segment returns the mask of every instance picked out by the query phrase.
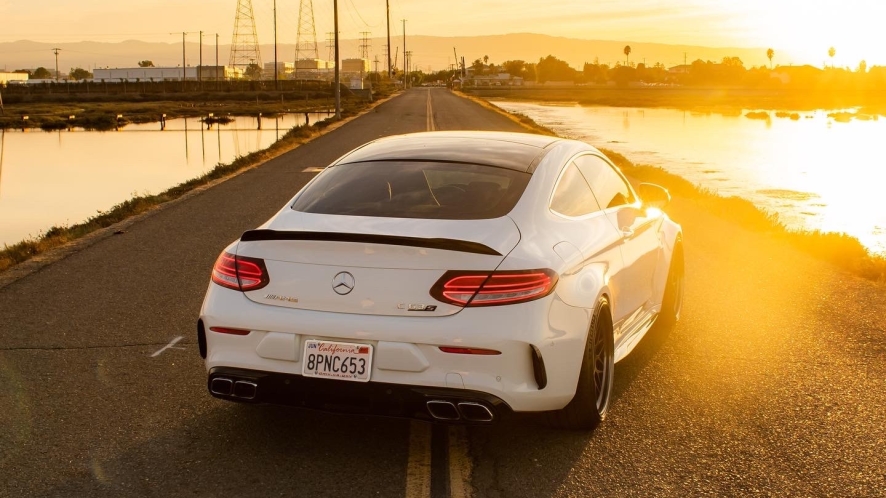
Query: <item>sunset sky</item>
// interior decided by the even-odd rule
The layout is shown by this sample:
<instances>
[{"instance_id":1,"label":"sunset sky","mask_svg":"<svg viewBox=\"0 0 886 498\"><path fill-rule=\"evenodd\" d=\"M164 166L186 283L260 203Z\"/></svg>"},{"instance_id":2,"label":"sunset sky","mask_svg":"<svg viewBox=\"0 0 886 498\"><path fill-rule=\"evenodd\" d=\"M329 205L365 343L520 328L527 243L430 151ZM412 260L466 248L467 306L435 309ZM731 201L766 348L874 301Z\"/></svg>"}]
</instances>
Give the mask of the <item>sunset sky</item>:
<instances>
[{"instance_id":1,"label":"sunset sky","mask_svg":"<svg viewBox=\"0 0 886 498\"><path fill-rule=\"evenodd\" d=\"M778 63L822 65L830 45L838 49L833 64L854 67L864 58L870 65L886 65L886 1L876 0L578 0L391 0L392 34L401 34L399 19L408 18L407 34L448 35L474 35L530 32L576 38L730 47L775 47ZM34 0L0 0L0 42L27 39L46 42L146 40L176 42L180 37L170 32L195 31L220 32L224 44L230 42L236 0ZM340 28L344 38L356 38L359 31L371 31L373 36L384 35L384 0L339 0ZM298 0L277 0L280 42L294 42L298 13ZM253 0L261 43L272 43L272 0ZM326 32L332 31L332 0L314 0L318 38L321 46Z\"/></svg>"}]
</instances>

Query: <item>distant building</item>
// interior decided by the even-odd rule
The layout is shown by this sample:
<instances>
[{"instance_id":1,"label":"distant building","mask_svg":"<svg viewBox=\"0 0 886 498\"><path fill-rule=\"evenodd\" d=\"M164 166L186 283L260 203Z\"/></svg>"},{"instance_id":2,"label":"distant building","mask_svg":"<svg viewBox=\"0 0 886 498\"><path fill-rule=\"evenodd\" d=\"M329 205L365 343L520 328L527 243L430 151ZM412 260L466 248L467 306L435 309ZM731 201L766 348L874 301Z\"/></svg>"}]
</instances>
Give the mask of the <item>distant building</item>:
<instances>
[{"instance_id":1,"label":"distant building","mask_svg":"<svg viewBox=\"0 0 886 498\"><path fill-rule=\"evenodd\" d=\"M342 59L342 72L347 73L366 73L370 72L370 62L368 59L358 58L351 59Z\"/></svg>"},{"instance_id":2,"label":"distant building","mask_svg":"<svg viewBox=\"0 0 886 498\"><path fill-rule=\"evenodd\" d=\"M184 74L185 80L194 81L200 79L206 81L237 79L242 77L242 70L220 66L201 66L197 67L171 67L144 67L122 68L97 68L93 70L93 81L113 82L166 81L181 81Z\"/></svg>"},{"instance_id":3,"label":"distant building","mask_svg":"<svg viewBox=\"0 0 886 498\"><path fill-rule=\"evenodd\" d=\"M0 72L0 85L5 85L10 83L17 84L26 84L29 79L29 74L25 73L5 72Z\"/></svg>"},{"instance_id":4,"label":"distant building","mask_svg":"<svg viewBox=\"0 0 886 498\"><path fill-rule=\"evenodd\" d=\"M333 79L334 75L335 62L321 59L300 59L295 62L295 68L291 76L296 79L303 80L318 80L329 81Z\"/></svg>"},{"instance_id":5,"label":"distant building","mask_svg":"<svg viewBox=\"0 0 886 498\"><path fill-rule=\"evenodd\" d=\"M668 73L676 75L681 74L689 74L692 66L687 64L679 65L671 67L667 71Z\"/></svg>"},{"instance_id":6,"label":"distant building","mask_svg":"<svg viewBox=\"0 0 886 498\"><path fill-rule=\"evenodd\" d=\"M508 73L500 73L492 75L479 75L473 76L468 80L471 80L475 86L522 86L524 82L522 77L517 77L513 76Z\"/></svg>"},{"instance_id":7,"label":"distant building","mask_svg":"<svg viewBox=\"0 0 886 498\"><path fill-rule=\"evenodd\" d=\"M292 74L295 69L295 62L277 62L276 65L277 65L276 74L283 75L287 76ZM264 73L266 77L273 78L275 72L274 68L275 64L274 62L269 62L264 64Z\"/></svg>"},{"instance_id":8,"label":"distant building","mask_svg":"<svg viewBox=\"0 0 886 498\"><path fill-rule=\"evenodd\" d=\"M552 87L571 87L575 86L575 81L546 81L542 84L545 86Z\"/></svg>"},{"instance_id":9,"label":"distant building","mask_svg":"<svg viewBox=\"0 0 886 498\"><path fill-rule=\"evenodd\" d=\"M808 86L817 84L824 71L822 69L809 65L804 65L800 66L777 66L774 70L770 71L770 77L780 80L784 84L790 84L794 86Z\"/></svg>"}]
</instances>

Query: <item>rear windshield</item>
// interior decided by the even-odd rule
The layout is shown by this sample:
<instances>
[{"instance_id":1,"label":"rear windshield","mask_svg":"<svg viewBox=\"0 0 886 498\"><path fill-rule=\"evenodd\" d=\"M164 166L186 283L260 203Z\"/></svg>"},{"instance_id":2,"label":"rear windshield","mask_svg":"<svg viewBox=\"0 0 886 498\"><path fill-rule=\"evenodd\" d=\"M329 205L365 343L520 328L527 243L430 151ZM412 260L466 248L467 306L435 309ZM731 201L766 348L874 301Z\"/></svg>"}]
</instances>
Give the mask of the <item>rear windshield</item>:
<instances>
[{"instance_id":1,"label":"rear windshield","mask_svg":"<svg viewBox=\"0 0 886 498\"><path fill-rule=\"evenodd\" d=\"M503 168L461 163L385 161L337 165L326 170L299 195L292 207L296 211L311 213L361 216L458 220L495 218L503 216L512 209L522 194L530 178L530 174Z\"/></svg>"}]
</instances>

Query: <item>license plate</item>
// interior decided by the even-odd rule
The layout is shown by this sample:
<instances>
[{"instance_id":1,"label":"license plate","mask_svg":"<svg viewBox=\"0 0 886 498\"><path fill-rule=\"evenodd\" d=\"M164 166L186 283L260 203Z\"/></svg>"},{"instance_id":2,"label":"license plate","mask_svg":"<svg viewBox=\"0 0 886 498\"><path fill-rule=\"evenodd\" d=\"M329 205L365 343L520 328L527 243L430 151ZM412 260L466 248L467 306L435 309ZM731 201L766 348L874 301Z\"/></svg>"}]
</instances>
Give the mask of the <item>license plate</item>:
<instances>
[{"instance_id":1,"label":"license plate","mask_svg":"<svg viewBox=\"0 0 886 498\"><path fill-rule=\"evenodd\" d=\"M309 377L317 377L362 382L368 382L370 378L373 345L313 340L307 340L305 346L303 361L303 375Z\"/></svg>"}]
</instances>

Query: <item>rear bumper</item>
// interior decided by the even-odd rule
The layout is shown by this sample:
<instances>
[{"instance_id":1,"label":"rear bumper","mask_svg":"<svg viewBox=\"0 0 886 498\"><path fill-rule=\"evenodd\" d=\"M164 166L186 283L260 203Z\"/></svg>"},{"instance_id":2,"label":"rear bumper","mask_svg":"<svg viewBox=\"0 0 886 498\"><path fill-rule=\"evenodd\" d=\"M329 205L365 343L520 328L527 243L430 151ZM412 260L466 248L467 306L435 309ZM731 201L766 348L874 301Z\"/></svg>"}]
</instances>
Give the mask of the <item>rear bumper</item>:
<instances>
[{"instance_id":1,"label":"rear bumper","mask_svg":"<svg viewBox=\"0 0 886 498\"><path fill-rule=\"evenodd\" d=\"M273 403L334 412L410 418L451 423L481 424L494 422L512 411L501 399L486 393L450 388L430 388L373 382L361 383L312 378L299 375L231 368L217 367L209 371L207 388L213 396L224 400L248 403ZM448 403L456 409L447 412ZM489 412L478 409L477 405L484 407Z\"/></svg>"},{"instance_id":2,"label":"rear bumper","mask_svg":"<svg viewBox=\"0 0 886 498\"><path fill-rule=\"evenodd\" d=\"M408 391L438 389L486 394L503 403L515 412L549 411L563 408L574 396L590 320L590 310L567 306L554 294L538 300L509 306L465 309L457 314L443 317L413 317L364 315L301 310L255 303L239 292L210 284L198 322L205 332L200 342L208 373L220 368L279 374L301 378L304 343L313 339L372 344L374 349L370 385L393 385ZM500 355L484 356L441 352L440 345L498 350ZM333 390L358 390L348 381L323 381ZM250 330L246 336L212 332L212 326ZM538 377L539 357L544 366L544 380Z\"/></svg>"}]
</instances>

